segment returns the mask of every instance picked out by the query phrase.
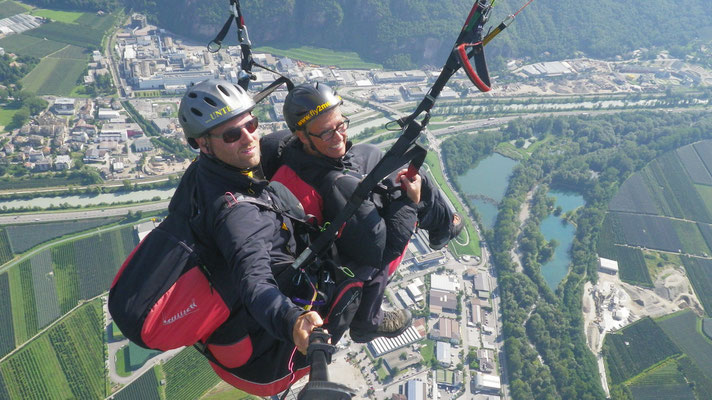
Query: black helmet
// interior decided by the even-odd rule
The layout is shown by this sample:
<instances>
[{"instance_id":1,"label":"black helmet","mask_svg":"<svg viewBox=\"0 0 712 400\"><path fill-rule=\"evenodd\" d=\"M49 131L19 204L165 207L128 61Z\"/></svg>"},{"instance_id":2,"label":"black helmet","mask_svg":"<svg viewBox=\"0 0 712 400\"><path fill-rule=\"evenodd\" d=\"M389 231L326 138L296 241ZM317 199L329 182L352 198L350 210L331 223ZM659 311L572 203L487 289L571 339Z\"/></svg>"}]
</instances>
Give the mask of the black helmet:
<instances>
[{"instance_id":1,"label":"black helmet","mask_svg":"<svg viewBox=\"0 0 712 400\"><path fill-rule=\"evenodd\" d=\"M286 97L283 108L284 117L289 129L293 132L304 127L309 121L321 114L339 105L343 102L340 96L326 84L314 83L307 83L295 87L290 91Z\"/></svg>"},{"instance_id":2,"label":"black helmet","mask_svg":"<svg viewBox=\"0 0 712 400\"><path fill-rule=\"evenodd\" d=\"M194 148L198 147L195 140L214 127L241 114L251 111L255 106L255 102L244 89L228 81L219 79L209 79L189 87L181 100L179 110L179 120L188 143Z\"/></svg>"}]
</instances>

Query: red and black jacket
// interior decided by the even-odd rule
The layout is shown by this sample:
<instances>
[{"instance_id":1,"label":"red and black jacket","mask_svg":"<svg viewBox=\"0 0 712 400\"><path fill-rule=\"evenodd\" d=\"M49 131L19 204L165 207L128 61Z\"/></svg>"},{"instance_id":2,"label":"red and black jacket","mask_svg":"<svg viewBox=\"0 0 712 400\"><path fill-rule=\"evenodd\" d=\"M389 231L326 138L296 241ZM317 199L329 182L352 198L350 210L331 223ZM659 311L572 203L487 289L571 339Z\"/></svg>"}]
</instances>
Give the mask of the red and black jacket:
<instances>
[{"instance_id":1,"label":"red and black jacket","mask_svg":"<svg viewBox=\"0 0 712 400\"><path fill-rule=\"evenodd\" d=\"M279 158L282 165L277 167L273 164L274 144L278 142L269 135L263 139L263 157L270 163L266 171L272 181L279 181L289 188L302 203L307 214L313 214L320 225L333 219L344 206L362 177L369 173L383 156L382 151L370 144L347 145L347 152L342 158L332 159L310 155L304 152L301 142L295 138L283 138L280 145ZM362 271L370 269L380 270L399 260L413 232L417 219L416 206L406 195L395 199L386 199L374 195L362 203L356 212L347 222L336 242L339 256L343 264ZM284 133L278 133L274 136L284 136Z\"/></svg>"}]
</instances>

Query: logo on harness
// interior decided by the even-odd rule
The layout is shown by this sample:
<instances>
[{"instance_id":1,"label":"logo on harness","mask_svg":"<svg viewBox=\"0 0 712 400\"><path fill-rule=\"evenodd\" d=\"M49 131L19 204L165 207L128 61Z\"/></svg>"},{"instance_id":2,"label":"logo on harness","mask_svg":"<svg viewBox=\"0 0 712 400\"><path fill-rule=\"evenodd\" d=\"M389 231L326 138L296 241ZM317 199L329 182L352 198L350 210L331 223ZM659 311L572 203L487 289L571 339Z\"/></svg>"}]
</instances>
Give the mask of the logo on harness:
<instances>
[{"instance_id":1,"label":"logo on harness","mask_svg":"<svg viewBox=\"0 0 712 400\"><path fill-rule=\"evenodd\" d=\"M184 317L198 310L198 306L193 298L189 306L183 310L177 313L171 317L163 320L163 325L167 325L171 324Z\"/></svg>"}]
</instances>

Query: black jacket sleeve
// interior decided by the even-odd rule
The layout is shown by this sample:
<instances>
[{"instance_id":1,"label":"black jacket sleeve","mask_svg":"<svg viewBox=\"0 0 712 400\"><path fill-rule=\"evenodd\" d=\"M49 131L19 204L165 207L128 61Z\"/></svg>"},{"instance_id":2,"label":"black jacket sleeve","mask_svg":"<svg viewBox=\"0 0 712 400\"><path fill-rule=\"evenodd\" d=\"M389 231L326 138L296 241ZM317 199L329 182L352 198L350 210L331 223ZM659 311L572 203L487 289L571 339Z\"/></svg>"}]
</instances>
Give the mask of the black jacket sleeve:
<instances>
[{"instance_id":1,"label":"black jacket sleeve","mask_svg":"<svg viewBox=\"0 0 712 400\"><path fill-rule=\"evenodd\" d=\"M252 204L244 203L230 208L223 209L216 218L214 226L216 245L232 271L232 281L236 283L241 301L255 320L271 335L284 341L293 342L292 331L297 317L303 313L302 309L295 305L280 291L272 274L270 253L275 234L280 229L280 225L272 212L263 210Z\"/></svg>"}]
</instances>

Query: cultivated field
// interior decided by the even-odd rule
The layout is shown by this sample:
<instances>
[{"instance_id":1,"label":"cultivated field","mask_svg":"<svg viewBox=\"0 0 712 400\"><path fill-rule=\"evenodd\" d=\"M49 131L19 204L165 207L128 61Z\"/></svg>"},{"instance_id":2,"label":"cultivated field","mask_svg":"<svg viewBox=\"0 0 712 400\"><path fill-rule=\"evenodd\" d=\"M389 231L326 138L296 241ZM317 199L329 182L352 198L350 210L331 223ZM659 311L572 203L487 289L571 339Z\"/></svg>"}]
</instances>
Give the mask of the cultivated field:
<instances>
[{"instance_id":1,"label":"cultivated field","mask_svg":"<svg viewBox=\"0 0 712 400\"><path fill-rule=\"evenodd\" d=\"M0 274L0 359L15 348L14 333L12 317L12 311L10 299L10 290L8 273Z\"/></svg>"},{"instance_id":2,"label":"cultivated field","mask_svg":"<svg viewBox=\"0 0 712 400\"><path fill-rule=\"evenodd\" d=\"M52 327L0 364L5 386L10 398L23 399L65 399L69 398L84 399L104 398L106 394L103 333L103 316L101 300L96 300L85 305L61 322Z\"/></svg>"},{"instance_id":3,"label":"cultivated field","mask_svg":"<svg viewBox=\"0 0 712 400\"><path fill-rule=\"evenodd\" d=\"M706 259L700 259L689 257L682 257L682 260L694 289L707 314L708 315L712 315L712 260Z\"/></svg>"},{"instance_id":4,"label":"cultivated field","mask_svg":"<svg viewBox=\"0 0 712 400\"><path fill-rule=\"evenodd\" d=\"M197 350L192 347L187 347L178 354L164 364L164 369L166 376L165 394L167 399L195 399L199 398L206 392L221 380L214 372L205 358Z\"/></svg>"},{"instance_id":5,"label":"cultivated field","mask_svg":"<svg viewBox=\"0 0 712 400\"><path fill-rule=\"evenodd\" d=\"M698 318L691 310L685 310L670 317L663 319L657 322L677 346L681 350L696 364L710 382L712 382L712 342L706 339L701 333L698 328Z\"/></svg>"},{"instance_id":6,"label":"cultivated field","mask_svg":"<svg viewBox=\"0 0 712 400\"><path fill-rule=\"evenodd\" d=\"M355 52L339 52L327 49L316 48L305 46L297 48L285 49L281 49L265 46L254 49L255 51L268 53L280 56L284 56L309 63L325 66L334 66L345 69L382 69L382 65L363 61Z\"/></svg>"},{"instance_id":7,"label":"cultivated field","mask_svg":"<svg viewBox=\"0 0 712 400\"><path fill-rule=\"evenodd\" d=\"M607 335L604 342L603 349L611 384L618 384L622 383L670 357L680 354L680 350L651 318L644 318L625 328L621 332Z\"/></svg>"},{"instance_id":8,"label":"cultivated field","mask_svg":"<svg viewBox=\"0 0 712 400\"><path fill-rule=\"evenodd\" d=\"M16 34L0 39L0 47L3 47L7 52L11 52L25 56L40 58L50 55L67 46L67 44L45 38L41 38L23 34Z\"/></svg>"},{"instance_id":9,"label":"cultivated field","mask_svg":"<svg viewBox=\"0 0 712 400\"><path fill-rule=\"evenodd\" d=\"M676 361L671 359L650 371L643 376L628 385L635 399L662 400L674 399L679 400L695 400L694 394L689 384L686 382L685 377L679 369Z\"/></svg>"},{"instance_id":10,"label":"cultivated field","mask_svg":"<svg viewBox=\"0 0 712 400\"><path fill-rule=\"evenodd\" d=\"M32 224L10 225L5 227L13 254L17 254L22 253L44 242L64 236L117 222L121 218L100 218L102 219L80 220L66 221L37 224Z\"/></svg>"},{"instance_id":11,"label":"cultivated field","mask_svg":"<svg viewBox=\"0 0 712 400\"><path fill-rule=\"evenodd\" d=\"M42 38L52 38L52 40L86 48L99 48L103 37L104 32L90 27L71 23L55 22L50 22L39 27L25 32L26 35Z\"/></svg>"},{"instance_id":12,"label":"cultivated field","mask_svg":"<svg viewBox=\"0 0 712 400\"><path fill-rule=\"evenodd\" d=\"M27 10L26 8L16 2L9 0L4 1L0 1L0 19L3 19L9 17L26 12Z\"/></svg>"},{"instance_id":13,"label":"cultivated field","mask_svg":"<svg viewBox=\"0 0 712 400\"><path fill-rule=\"evenodd\" d=\"M42 9L36 9L31 12L32 15L40 16L46 18L48 18L54 21L65 23L74 23L79 17L84 14L81 12L77 12L65 11Z\"/></svg>"},{"instance_id":14,"label":"cultivated field","mask_svg":"<svg viewBox=\"0 0 712 400\"><path fill-rule=\"evenodd\" d=\"M87 63L85 60L63 59L49 57L43 59L30 73L21 80L25 88L40 95L55 95L68 96L72 91L82 76Z\"/></svg>"},{"instance_id":15,"label":"cultivated field","mask_svg":"<svg viewBox=\"0 0 712 400\"><path fill-rule=\"evenodd\" d=\"M158 390L158 382L154 368L151 368L112 397L116 400L132 400L136 399L149 400L161 400Z\"/></svg>"}]
</instances>

